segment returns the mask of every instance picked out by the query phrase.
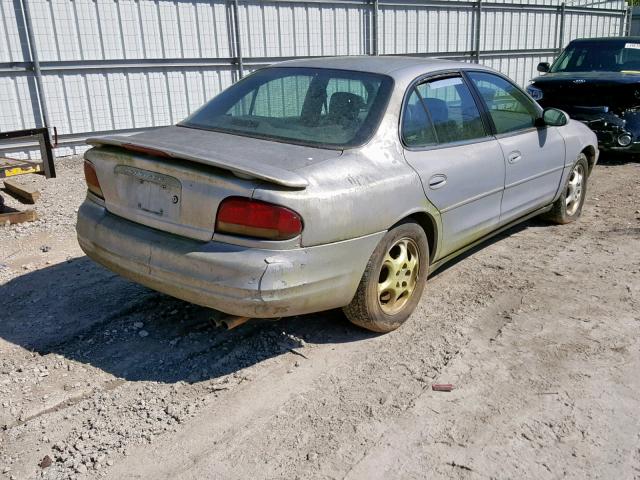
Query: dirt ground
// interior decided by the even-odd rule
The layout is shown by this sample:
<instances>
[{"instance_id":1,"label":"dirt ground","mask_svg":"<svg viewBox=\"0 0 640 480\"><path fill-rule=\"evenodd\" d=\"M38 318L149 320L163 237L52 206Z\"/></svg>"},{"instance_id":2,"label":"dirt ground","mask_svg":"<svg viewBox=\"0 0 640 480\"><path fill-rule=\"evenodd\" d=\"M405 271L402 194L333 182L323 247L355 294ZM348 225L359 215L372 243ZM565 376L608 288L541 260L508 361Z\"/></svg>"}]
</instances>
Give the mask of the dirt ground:
<instances>
[{"instance_id":1,"label":"dirt ground","mask_svg":"<svg viewBox=\"0 0 640 480\"><path fill-rule=\"evenodd\" d=\"M640 162L603 159L592 176L582 219L568 226L552 226L536 219L503 234L431 277L416 313L404 327L388 335L374 335L349 325L339 310L278 321L254 321L230 332L214 328L211 321L217 313L154 292L120 278L86 259L77 245L74 232L75 214L85 191L79 158L60 160L57 180L30 179L41 187L42 197L36 206L43 220L23 226L0 227L0 478L272 479L597 478L640 479ZM454 383L451 393L431 391L432 383Z\"/></svg>"}]
</instances>

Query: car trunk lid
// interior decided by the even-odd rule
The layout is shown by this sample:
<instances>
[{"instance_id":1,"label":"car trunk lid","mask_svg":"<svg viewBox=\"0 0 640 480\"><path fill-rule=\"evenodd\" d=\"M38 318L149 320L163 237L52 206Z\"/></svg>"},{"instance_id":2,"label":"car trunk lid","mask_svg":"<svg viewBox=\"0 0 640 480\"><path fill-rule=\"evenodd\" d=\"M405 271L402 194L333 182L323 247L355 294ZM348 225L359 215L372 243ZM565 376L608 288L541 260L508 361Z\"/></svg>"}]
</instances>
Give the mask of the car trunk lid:
<instances>
[{"instance_id":1,"label":"car trunk lid","mask_svg":"<svg viewBox=\"0 0 640 480\"><path fill-rule=\"evenodd\" d=\"M178 158L231 171L246 177L251 177L291 188L306 188L308 181L295 171L306 166L338 156L340 151L284 143L206 130L177 126L172 126L153 130L130 136L108 136L88 139L87 143L94 145L112 145L127 148L155 150L169 157Z\"/></svg>"},{"instance_id":2,"label":"car trunk lid","mask_svg":"<svg viewBox=\"0 0 640 480\"><path fill-rule=\"evenodd\" d=\"M214 232L215 218L219 203L225 198L231 196L251 197L256 187L268 183L287 189L303 189L308 181L296 172L298 168L339 155L339 152L285 144L274 144L266 141L185 128L170 127L129 137L115 136L93 139L88 142L96 147L86 152L85 158L94 164L107 210L126 219L158 229L203 241L210 240Z\"/></svg>"}]
</instances>

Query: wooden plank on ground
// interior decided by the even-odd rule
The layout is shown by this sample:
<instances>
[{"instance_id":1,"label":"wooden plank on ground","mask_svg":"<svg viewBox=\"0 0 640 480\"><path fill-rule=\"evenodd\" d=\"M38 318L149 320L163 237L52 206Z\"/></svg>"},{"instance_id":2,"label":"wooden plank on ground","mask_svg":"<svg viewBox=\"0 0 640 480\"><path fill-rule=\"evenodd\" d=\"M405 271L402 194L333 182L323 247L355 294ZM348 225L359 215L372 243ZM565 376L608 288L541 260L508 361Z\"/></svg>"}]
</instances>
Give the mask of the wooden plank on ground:
<instances>
[{"instance_id":1,"label":"wooden plank on ground","mask_svg":"<svg viewBox=\"0 0 640 480\"><path fill-rule=\"evenodd\" d=\"M4 181L5 189L10 193L16 196L20 199L28 203L32 204L39 199L40 193L35 187L19 183L15 180L11 179L5 179Z\"/></svg>"},{"instance_id":2,"label":"wooden plank on ground","mask_svg":"<svg viewBox=\"0 0 640 480\"><path fill-rule=\"evenodd\" d=\"M0 224L6 224L7 221L12 224L34 221L38 218L35 210L26 210L24 211L13 211L5 213L0 213Z\"/></svg>"},{"instance_id":3,"label":"wooden plank on ground","mask_svg":"<svg viewBox=\"0 0 640 480\"><path fill-rule=\"evenodd\" d=\"M42 164L35 162L23 160L18 160L0 157L0 178L3 178L20 175L31 173L39 173L41 170Z\"/></svg>"}]
</instances>

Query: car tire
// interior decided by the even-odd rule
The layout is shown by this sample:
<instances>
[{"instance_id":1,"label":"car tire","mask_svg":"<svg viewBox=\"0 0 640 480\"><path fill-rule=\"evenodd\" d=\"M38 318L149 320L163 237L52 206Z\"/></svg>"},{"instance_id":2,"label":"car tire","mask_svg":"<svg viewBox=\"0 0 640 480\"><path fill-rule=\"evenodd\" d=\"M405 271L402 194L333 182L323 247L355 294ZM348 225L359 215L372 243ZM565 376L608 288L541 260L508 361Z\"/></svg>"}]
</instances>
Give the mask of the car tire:
<instances>
[{"instance_id":1,"label":"car tire","mask_svg":"<svg viewBox=\"0 0 640 480\"><path fill-rule=\"evenodd\" d=\"M544 218L554 223L561 224L566 224L574 221L580 217L583 205L586 197L588 173L589 173L587 158L585 154L581 153L573 166L561 195L554 203L551 210L544 215Z\"/></svg>"},{"instance_id":2,"label":"car tire","mask_svg":"<svg viewBox=\"0 0 640 480\"><path fill-rule=\"evenodd\" d=\"M396 329L402 325L413 312L420 299L427 279L429 267L429 244L425 233L421 226L412 221L404 221L387 232L374 251L369 260L353 300L343 310L346 316L353 324L375 332L385 333Z\"/></svg>"}]
</instances>

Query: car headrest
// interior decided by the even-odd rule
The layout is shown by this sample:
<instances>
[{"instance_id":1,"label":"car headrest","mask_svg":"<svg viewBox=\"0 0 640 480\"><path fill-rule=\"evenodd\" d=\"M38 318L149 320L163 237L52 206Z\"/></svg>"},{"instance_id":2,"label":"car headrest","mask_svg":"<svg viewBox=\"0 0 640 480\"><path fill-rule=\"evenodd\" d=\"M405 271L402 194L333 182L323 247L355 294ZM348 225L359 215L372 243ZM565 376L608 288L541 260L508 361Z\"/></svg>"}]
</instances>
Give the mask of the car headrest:
<instances>
[{"instance_id":1,"label":"car headrest","mask_svg":"<svg viewBox=\"0 0 640 480\"><path fill-rule=\"evenodd\" d=\"M424 98L424 101L434 123L435 124L442 123L448 121L448 108L446 102L440 99L432 98Z\"/></svg>"},{"instance_id":2,"label":"car headrest","mask_svg":"<svg viewBox=\"0 0 640 480\"><path fill-rule=\"evenodd\" d=\"M596 55L592 54L585 59L582 66L589 69L603 69L612 68L617 65L617 60L615 52L611 51L601 51Z\"/></svg>"},{"instance_id":3,"label":"car headrest","mask_svg":"<svg viewBox=\"0 0 640 480\"><path fill-rule=\"evenodd\" d=\"M339 120L344 120L351 121L356 120L360 111L365 105L364 99L359 95L348 92L335 92L330 97L328 113L330 117Z\"/></svg>"},{"instance_id":4,"label":"car headrest","mask_svg":"<svg viewBox=\"0 0 640 480\"><path fill-rule=\"evenodd\" d=\"M407 128L425 128L428 122L427 115L425 110L421 103L417 103L412 105L410 104L407 105L407 115L405 115L405 124Z\"/></svg>"},{"instance_id":5,"label":"car headrest","mask_svg":"<svg viewBox=\"0 0 640 480\"><path fill-rule=\"evenodd\" d=\"M495 97L496 92L494 89L485 87L478 87L478 89L482 97L485 101L485 102L489 104L493 102Z\"/></svg>"},{"instance_id":6,"label":"car headrest","mask_svg":"<svg viewBox=\"0 0 640 480\"><path fill-rule=\"evenodd\" d=\"M422 103L422 102L416 104L411 106L412 112L413 115L417 118L422 119L426 119L427 117L427 113Z\"/></svg>"}]
</instances>

